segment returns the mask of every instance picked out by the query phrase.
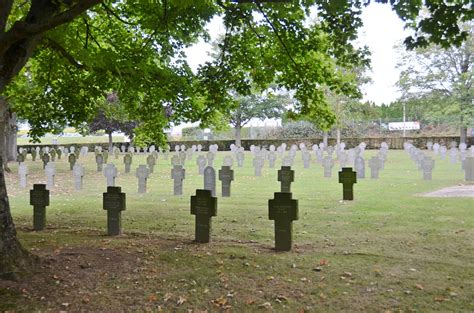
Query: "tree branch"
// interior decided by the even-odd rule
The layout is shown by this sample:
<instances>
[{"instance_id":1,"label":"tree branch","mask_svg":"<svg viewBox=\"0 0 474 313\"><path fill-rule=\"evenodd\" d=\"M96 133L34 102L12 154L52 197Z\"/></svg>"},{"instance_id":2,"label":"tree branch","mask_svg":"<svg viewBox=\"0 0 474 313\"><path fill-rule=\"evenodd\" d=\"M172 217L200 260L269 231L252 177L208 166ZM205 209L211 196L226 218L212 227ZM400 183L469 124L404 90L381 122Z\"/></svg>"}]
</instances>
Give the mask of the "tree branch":
<instances>
[{"instance_id":1,"label":"tree branch","mask_svg":"<svg viewBox=\"0 0 474 313\"><path fill-rule=\"evenodd\" d=\"M3 33L5 30L7 21L10 14L12 8L13 0L3 0L1 1L0 2L0 33Z\"/></svg>"},{"instance_id":2,"label":"tree branch","mask_svg":"<svg viewBox=\"0 0 474 313\"><path fill-rule=\"evenodd\" d=\"M134 23L129 22L123 19L110 8L107 5L103 3L101 3L102 7L106 10L105 11L114 17L121 22L128 25L136 26L136 24Z\"/></svg>"},{"instance_id":3,"label":"tree branch","mask_svg":"<svg viewBox=\"0 0 474 313\"><path fill-rule=\"evenodd\" d=\"M275 26L270 20L268 16L264 11L260 3L260 1L257 1L256 3L259 10L261 12L265 19L272 29L283 48L284 48L285 52L294 66L300 77L301 78L305 77L304 76L302 72L301 72L299 64L296 62L291 54L289 49L283 40Z\"/></svg>"},{"instance_id":4,"label":"tree branch","mask_svg":"<svg viewBox=\"0 0 474 313\"><path fill-rule=\"evenodd\" d=\"M46 46L57 52L64 58L72 65L78 69L83 70L87 69L88 68L84 65L78 62L67 50L58 43L50 38L45 38L46 43L45 41Z\"/></svg>"},{"instance_id":5,"label":"tree branch","mask_svg":"<svg viewBox=\"0 0 474 313\"><path fill-rule=\"evenodd\" d=\"M79 15L83 13L95 5L102 2L104 0L83 0L71 7L71 8L49 18L43 21L39 21L38 23L28 23L24 21L17 21L9 31L5 33L0 33L0 42L8 46L15 42L28 37L32 37L43 33L61 25L69 22L75 19Z\"/></svg>"}]
</instances>

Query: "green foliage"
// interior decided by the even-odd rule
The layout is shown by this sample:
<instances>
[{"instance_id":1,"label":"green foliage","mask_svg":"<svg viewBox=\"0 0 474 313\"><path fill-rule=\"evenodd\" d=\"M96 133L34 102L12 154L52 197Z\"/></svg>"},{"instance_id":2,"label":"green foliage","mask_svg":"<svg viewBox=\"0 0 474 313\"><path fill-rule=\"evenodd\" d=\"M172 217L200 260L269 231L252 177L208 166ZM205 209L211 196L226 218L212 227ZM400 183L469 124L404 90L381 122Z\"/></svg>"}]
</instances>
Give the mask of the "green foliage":
<instances>
[{"instance_id":1,"label":"green foliage","mask_svg":"<svg viewBox=\"0 0 474 313\"><path fill-rule=\"evenodd\" d=\"M281 128L276 132L278 132L276 138L313 138L322 136L322 131L316 128L314 124L306 121L298 121L296 122L291 122L283 124Z\"/></svg>"},{"instance_id":2,"label":"green foliage","mask_svg":"<svg viewBox=\"0 0 474 313\"><path fill-rule=\"evenodd\" d=\"M276 95L268 92L260 95L254 94L246 96L237 96L234 101L234 105L231 109L230 116L230 123L235 127L242 127L248 123L253 118L261 119L272 118L279 118L284 114L286 107L292 103L289 95Z\"/></svg>"},{"instance_id":3,"label":"green foliage","mask_svg":"<svg viewBox=\"0 0 474 313\"><path fill-rule=\"evenodd\" d=\"M48 132L59 132L65 125L78 126L91 118L105 95L113 90L118 93L130 118L141 122L135 131L137 142L164 142L163 128L186 121L201 121L203 127L224 125L222 121L234 104L230 91L246 96L267 89L270 83L294 92L297 101L289 115L296 119L308 119L326 130L337 121L325 97L325 90L352 97L359 95L357 82L345 71L368 64L368 53L366 49L358 49L352 46L362 22L360 16L364 4L360 1L310 1L304 0L283 2L212 0L194 1L88 1L23 2L12 0L12 11L8 10L8 1L0 9L0 27L3 34L0 38L0 92L8 97L19 117L30 122L32 137L37 138ZM465 0L454 3L430 1L400 1L390 4L408 26L416 30L416 35L406 43L411 47L433 41L445 45L456 44L466 37L467 31L457 28L458 21L472 19L469 3ZM196 76L189 68L183 48L190 46L201 38L210 40L205 25L215 16L222 16L226 31L213 60L203 65ZM314 22L308 21L311 11L319 12ZM20 41L26 50L15 50ZM16 64L10 72L5 71L9 64ZM419 19L420 12L426 9L428 14ZM24 32L20 27L29 27L30 32ZM68 17L59 21L59 15Z\"/></svg>"},{"instance_id":4,"label":"green foliage","mask_svg":"<svg viewBox=\"0 0 474 313\"><path fill-rule=\"evenodd\" d=\"M398 84L403 94L400 100L405 102L410 114L419 120L435 121L447 117L457 117L463 126L468 126L474 124L474 91L472 87L472 80L474 73L474 38L472 34L474 30L474 23L463 24L464 29L470 30L470 36L464 41L460 47L452 47L447 49L434 45L408 53L403 53L401 62L399 66L402 70Z\"/></svg>"}]
</instances>

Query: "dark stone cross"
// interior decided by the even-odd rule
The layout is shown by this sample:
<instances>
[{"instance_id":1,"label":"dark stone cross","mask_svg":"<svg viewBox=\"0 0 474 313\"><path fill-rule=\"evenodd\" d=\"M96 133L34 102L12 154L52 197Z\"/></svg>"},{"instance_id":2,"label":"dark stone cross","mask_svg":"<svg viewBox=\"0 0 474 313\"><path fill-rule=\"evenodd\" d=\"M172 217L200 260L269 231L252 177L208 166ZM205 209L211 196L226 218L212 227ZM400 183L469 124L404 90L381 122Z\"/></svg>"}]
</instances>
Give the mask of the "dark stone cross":
<instances>
[{"instance_id":1,"label":"dark stone cross","mask_svg":"<svg viewBox=\"0 0 474 313\"><path fill-rule=\"evenodd\" d=\"M149 173L153 173L154 169L154 167L156 164L156 159L154 155L153 154L149 154L147 157L146 161L149 169Z\"/></svg>"},{"instance_id":2,"label":"dark stone cross","mask_svg":"<svg viewBox=\"0 0 474 313\"><path fill-rule=\"evenodd\" d=\"M33 207L33 227L35 231L39 231L44 229L46 224L46 206L49 206L49 190L47 190L45 184L34 184L32 190L30 190L30 203Z\"/></svg>"},{"instance_id":3,"label":"dark stone cross","mask_svg":"<svg viewBox=\"0 0 474 313\"><path fill-rule=\"evenodd\" d=\"M76 162L76 155L72 153L68 155L68 161L70 165L70 170L73 170L74 166Z\"/></svg>"},{"instance_id":4,"label":"dark stone cross","mask_svg":"<svg viewBox=\"0 0 474 313\"><path fill-rule=\"evenodd\" d=\"M284 192L276 192L274 195L274 199L269 200L269 219L275 221L275 250L280 251L290 251L292 246L292 223L294 220L298 220L298 200L292 199L292 193Z\"/></svg>"},{"instance_id":5,"label":"dark stone cross","mask_svg":"<svg viewBox=\"0 0 474 313\"><path fill-rule=\"evenodd\" d=\"M126 194L121 192L121 187L115 187L109 186L106 193L103 193L103 209L107 211L107 234L110 236L121 235L121 212L126 209Z\"/></svg>"},{"instance_id":6,"label":"dark stone cross","mask_svg":"<svg viewBox=\"0 0 474 313\"><path fill-rule=\"evenodd\" d=\"M294 171L290 169L292 168L289 166L282 166L280 170L278 170L278 179L281 183L281 192L291 192L291 183L294 182Z\"/></svg>"},{"instance_id":7,"label":"dark stone cross","mask_svg":"<svg viewBox=\"0 0 474 313\"><path fill-rule=\"evenodd\" d=\"M43 162L43 169L45 169L47 163L49 163L50 159L50 158L49 154L45 153L41 158Z\"/></svg>"},{"instance_id":8,"label":"dark stone cross","mask_svg":"<svg viewBox=\"0 0 474 313\"><path fill-rule=\"evenodd\" d=\"M75 149L74 154L76 156L76 160L79 159L80 154L80 150L79 149Z\"/></svg>"},{"instance_id":9,"label":"dark stone cross","mask_svg":"<svg viewBox=\"0 0 474 313\"><path fill-rule=\"evenodd\" d=\"M103 153L97 153L95 158L96 160L97 168L97 172L102 172L103 168L104 158L102 154Z\"/></svg>"},{"instance_id":10,"label":"dark stone cross","mask_svg":"<svg viewBox=\"0 0 474 313\"><path fill-rule=\"evenodd\" d=\"M104 163L106 164L108 160L108 151L106 150L105 149L102 153L103 159L103 163Z\"/></svg>"},{"instance_id":11,"label":"dark stone cross","mask_svg":"<svg viewBox=\"0 0 474 313\"><path fill-rule=\"evenodd\" d=\"M55 162L56 155L56 151L53 147L50 151L51 161L54 162Z\"/></svg>"},{"instance_id":12,"label":"dark stone cross","mask_svg":"<svg viewBox=\"0 0 474 313\"><path fill-rule=\"evenodd\" d=\"M235 171L231 170L230 166L222 166L220 171L219 169L219 179L222 183L222 197L230 197L231 190L231 183L234 179L234 172Z\"/></svg>"},{"instance_id":13,"label":"dark stone cross","mask_svg":"<svg viewBox=\"0 0 474 313\"><path fill-rule=\"evenodd\" d=\"M191 214L195 216L195 241L201 243L206 243L210 242L210 234L211 230L212 222L211 218L217 215L217 198L212 196L211 191L209 190L198 189L196 192L196 196L191 196Z\"/></svg>"},{"instance_id":14,"label":"dark stone cross","mask_svg":"<svg viewBox=\"0 0 474 313\"><path fill-rule=\"evenodd\" d=\"M357 183L357 173L353 171L351 167L344 167L339 173L339 183L343 183L343 200L352 200L354 199L353 192L353 184Z\"/></svg>"},{"instance_id":15,"label":"dark stone cross","mask_svg":"<svg viewBox=\"0 0 474 313\"><path fill-rule=\"evenodd\" d=\"M123 159L123 163L125 164L125 173L130 173L131 166L132 160L132 155L130 152L126 154Z\"/></svg>"},{"instance_id":16,"label":"dark stone cross","mask_svg":"<svg viewBox=\"0 0 474 313\"><path fill-rule=\"evenodd\" d=\"M19 164L24 162L25 160L25 158L23 154L19 153L17 154L17 158L16 160L18 163Z\"/></svg>"}]
</instances>

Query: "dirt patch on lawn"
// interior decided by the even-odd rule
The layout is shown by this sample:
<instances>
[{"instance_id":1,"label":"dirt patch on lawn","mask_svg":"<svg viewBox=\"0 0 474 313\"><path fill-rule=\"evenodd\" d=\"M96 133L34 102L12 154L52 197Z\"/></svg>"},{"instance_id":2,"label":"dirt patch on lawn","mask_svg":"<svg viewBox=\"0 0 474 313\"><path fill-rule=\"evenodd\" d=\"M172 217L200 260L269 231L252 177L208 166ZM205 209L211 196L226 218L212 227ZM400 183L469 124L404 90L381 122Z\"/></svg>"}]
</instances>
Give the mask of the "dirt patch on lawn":
<instances>
[{"instance_id":1,"label":"dirt patch on lawn","mask_svg":"<svg viewBox=\"0 0 474 313\"><path fill-rule=\"evenodd\" d=\"M474 199L474 185L460 185L458 186L454 186L445 188L435 191L427 193L421 194L421 196L428 197L473 197Z\"/></svg>"}]
</instances>

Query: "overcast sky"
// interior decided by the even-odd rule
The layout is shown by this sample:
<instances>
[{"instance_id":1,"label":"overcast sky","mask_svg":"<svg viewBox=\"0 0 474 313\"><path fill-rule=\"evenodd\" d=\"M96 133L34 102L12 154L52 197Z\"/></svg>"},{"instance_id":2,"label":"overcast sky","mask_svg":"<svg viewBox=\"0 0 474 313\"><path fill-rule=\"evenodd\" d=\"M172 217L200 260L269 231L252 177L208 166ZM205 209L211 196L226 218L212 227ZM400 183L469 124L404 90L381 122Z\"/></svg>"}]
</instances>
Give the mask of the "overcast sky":
<instances>
[{"instance_id":1,"label":"overcast sky","mask_svg":"<svg viewBox=\"0 0 474 313\"><path fill-rule=\"evenodd\" d=\"M369 100L374 102L379 105L383 103L387 104L397 99L398 94L395 85L399 73L395 68L397 61L397 56L393 48L394 45L400 42L407 35L403 28L403 23L391 9L391 5L372 3L364 10L362 17L363 17L364 26L361 30L359 38L360 44L368 46L372 54L372 69L370 76L372 77L373 83L364 88L364 100ZM195 69L203 62L211 59L208 55L210 49L209 45L202 41L194 46L186 50L190 66ZM210 23L209 28L212 38L215 39L218 34L222 34L224 30L221 19L217 18Z\"/></svg>"}]
</instances>

